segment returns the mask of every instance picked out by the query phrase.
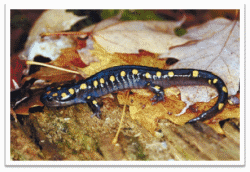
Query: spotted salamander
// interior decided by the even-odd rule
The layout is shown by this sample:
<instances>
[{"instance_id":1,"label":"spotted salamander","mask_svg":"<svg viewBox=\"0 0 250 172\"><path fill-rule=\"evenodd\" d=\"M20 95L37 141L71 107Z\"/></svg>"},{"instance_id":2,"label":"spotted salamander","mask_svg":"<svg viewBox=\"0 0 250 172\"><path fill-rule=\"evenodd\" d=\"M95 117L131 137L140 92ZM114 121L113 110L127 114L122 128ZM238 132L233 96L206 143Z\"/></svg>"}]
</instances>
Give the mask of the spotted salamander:
<instances>
[{"instance_id":1,"label":"spotted salamander","mask_svg":"<svg viewBox=\"0 0 250 172\"><path fill-rule=\"evenodd\" d=\"M41 100L47 107L55 107L66 106L81 103L87 103L93 112L93 116L100 118L101 113L99 104L97 103L96 98L119 90L130 89L136 89L147 88L156 94L151 100L153 104L164 100L164 93L163 88L174 86L202 85L206 85L215 87L219 94L216 104L210 109L204 112L199 116L187 122L191 123L198 121L203 121L213 117L224 108L228 98L227 88L222 79L208 71L192 69L187 69L165 70L150 67L140 66L117 66L102 71L84 80L79 81L78 83L50 89L41 96Z\"/></svg>"}]
</instances>

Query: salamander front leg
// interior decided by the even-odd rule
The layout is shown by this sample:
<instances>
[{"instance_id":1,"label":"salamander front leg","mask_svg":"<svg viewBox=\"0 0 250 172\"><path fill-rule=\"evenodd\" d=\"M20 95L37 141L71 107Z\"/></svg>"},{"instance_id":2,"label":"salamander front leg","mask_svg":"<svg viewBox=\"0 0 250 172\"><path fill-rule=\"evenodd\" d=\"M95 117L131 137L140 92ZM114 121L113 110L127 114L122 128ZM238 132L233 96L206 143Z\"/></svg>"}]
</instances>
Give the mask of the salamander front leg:
<instances>
[{"instance_id":1,"label":"salamander front leg","mask_svg":"<svg viewBox=\"0 0 250 172\"><path fill-rule=\"evenodd\" d=\"M159 102L160 101L164 101L164 91L162 87L160 86L148 83L147 85L149 90L150 90L154 93L155 93L154 97L149 100L153 101L152 104L153 105Z\"/></svg>"},{"instance_id":2,"label":"salamander front leg","mask_svg":"<svg viewBox=\"0 0 250 172\"><path fill-rule=\"evenodd\" d=\"M94 116L95 116L100 119L101 119L101 116L100 105L98 105L97 101L93 99L88 99L87 102L88 106L90 107L93 113L91 116L92 119Z\"/></svg>"}]
</instances>

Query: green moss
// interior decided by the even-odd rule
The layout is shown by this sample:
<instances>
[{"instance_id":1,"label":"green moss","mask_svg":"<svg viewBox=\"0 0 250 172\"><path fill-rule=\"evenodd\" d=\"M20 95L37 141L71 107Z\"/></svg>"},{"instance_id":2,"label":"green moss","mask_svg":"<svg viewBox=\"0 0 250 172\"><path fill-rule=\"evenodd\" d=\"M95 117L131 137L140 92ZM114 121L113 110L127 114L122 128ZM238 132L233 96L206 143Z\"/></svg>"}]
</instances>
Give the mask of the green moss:
<instances>
[{"instance_id":1,"label":"green moss","mask_svg":"<svg viewBox=\"0 0 250 172\"><path fill-rule=\"evenodd\" d=\"M149 10L123 10L123 11L122 15L121 20L125 21L128 20L163 20L162 18L156 15L153 11ZM121 10L103 10L101 14L102 19L106 19L110 17L116 16L119 12Z\"/></svg>"},{"instance_id":2,"label":"green moss","mask_svg":"<svg viewBox=\"0 0 250 172\"><path fill-rule=\"evenodd\" d=\"M154 13L153 11L147 10L136 10L132 11L126 10L125 11L122 16L121 20L162 20L162 18L161 18Z\"/></svg>"},{"instance_id":3,"label":"green moss","mask_svg":"<svg viewBox=\"0 0 250 172\"><path fill-rule=\"evenodd\" d=\"M175 28L175 34L178 36L182 36L186 34L187 32L187 30L183 28L179 27Z\"/></svg>"},{"instance_id":4,"label":"green moss","mask_svg":"<svg viewBox=\"0 0 250 172\"><path fill-rule=\"evenodd\" d=\"M136 156L138 160L146 160L146 156L143 151L143 147L139 144L138 149L137 147L138 152L137 152Z\"/></svg>"},{"instance_id":5,"label":"green moss","mask_svg":"<svg viewBox=\"0 0 250 172\"><path fill-rule=\"evenodd\" d=\"M140 143L138 139L139 138L132 138L132 142L129 144L132 146L132 150L131 153L134 154L132 155L136 157L136 160L146 160L147 156L145 155L143 147Z\"/></svg>"},{"instance_id":6,"label":"green moss","mask_svg":"<svg viewBox=\"0 0 250 172\"><path fill-rule=\"evenodd\" d=\"M101 18L104 19L105 19L115 16L119 13L119 10L102 10L101 14Z\"/></svg>"}]
</instances>

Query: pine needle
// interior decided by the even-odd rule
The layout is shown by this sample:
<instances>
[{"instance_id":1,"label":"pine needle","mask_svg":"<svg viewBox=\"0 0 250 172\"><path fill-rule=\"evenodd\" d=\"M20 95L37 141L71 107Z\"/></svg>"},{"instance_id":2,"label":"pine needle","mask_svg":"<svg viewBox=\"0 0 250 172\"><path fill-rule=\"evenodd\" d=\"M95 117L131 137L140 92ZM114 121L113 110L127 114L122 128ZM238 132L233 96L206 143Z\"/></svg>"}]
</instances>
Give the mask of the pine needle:
<instances>
[{"instance_id":1,"label":"pine needle","mask_svg":"<svg viewBox=\"0 0 250 172\"><path fill-rule=\"evenodd\" d=\"M26 64L29 65L37 65L51 68L67 72L71 73L80 74L79 72L63 68L47 64L33 61L26 61Z\"/></svg>"},{"instance_id":2,"label":"pine needle","mask_svg":"<svg viewBox=\"0 0 250 172\"><path fill-rule=\"evenodd\" d=\"M118 138L122 125L125 114L126 103L125 102L123 109L122 117L121 118L119 127L115 136L112 142L112 144L116 144L118 140ZM126 100L128 100L129 95L129 91L128 91L126 96Z\"/></svg>"}]
</instances>

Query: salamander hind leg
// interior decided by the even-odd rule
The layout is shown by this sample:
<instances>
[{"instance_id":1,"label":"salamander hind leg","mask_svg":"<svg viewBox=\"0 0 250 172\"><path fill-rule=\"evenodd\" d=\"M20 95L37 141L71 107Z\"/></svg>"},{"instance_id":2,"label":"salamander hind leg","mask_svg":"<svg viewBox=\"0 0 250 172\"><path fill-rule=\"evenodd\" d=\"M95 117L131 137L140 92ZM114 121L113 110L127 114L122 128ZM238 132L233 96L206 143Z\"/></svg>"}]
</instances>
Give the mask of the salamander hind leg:
<instances>
[{"instance_id":1,"label":"salamander hind leg","mask_svg":"<svg viewBox=\"0 0 250 172\"><path fill-rule=\"evenodd\" d=\"M98 119L101 119L101 112L99 110L98 112L94 112L91 116L92 119L95 115Z\"/></svg>"},{"instance_id":2,"label":"salamander hind leg","mask_svg":"<svg viewBox=\"0 0 250 172\"><path fill-rule=\"evenodd\" d=\"M154 97L150 99L152 101L152 105L153 105L161 101L165 101L164 98L164 91L162 87L154 84L148 83L147 86L149 90L150 90L154 93L155 93Z\"/></svg>"}]
</instances>

